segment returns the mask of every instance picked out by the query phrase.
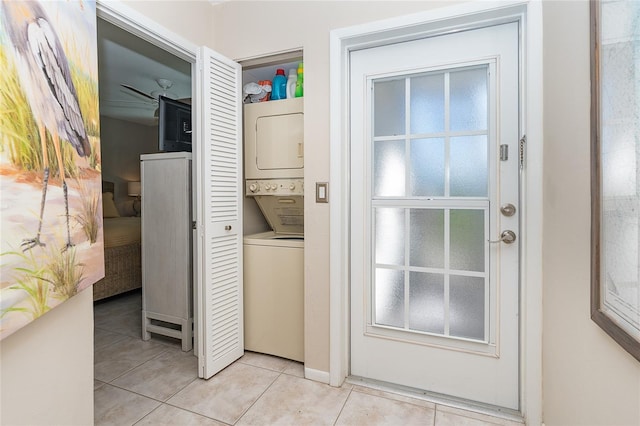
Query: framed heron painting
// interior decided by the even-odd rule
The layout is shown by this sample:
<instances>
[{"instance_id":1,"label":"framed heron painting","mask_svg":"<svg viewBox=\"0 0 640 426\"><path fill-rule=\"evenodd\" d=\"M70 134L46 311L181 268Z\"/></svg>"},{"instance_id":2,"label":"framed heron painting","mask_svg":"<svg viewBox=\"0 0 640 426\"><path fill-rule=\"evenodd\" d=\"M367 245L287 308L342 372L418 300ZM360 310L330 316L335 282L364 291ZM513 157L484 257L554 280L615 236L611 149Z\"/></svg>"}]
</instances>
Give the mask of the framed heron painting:
<instances>
[{"instance_id":1,"label":"framed heron painting","mask_svg":"<svg viewBox=\"0 0 640 426\"><path fill-rule=\"evenodd\" d=\"M97 62L96 24L95 1L78 0L65 2L0 0L0 255L0 338L6 337L92 285L104 276Z\"/></svg>"},{"instance_id":2,"label":"framed heron painting","mask_svg":"<svg viewBox=\"0 0 640 426\"><path fill-rule=\"evenodd\" d=\"M591 83L592 201L592 260L591 283L591 318L626 351L640 361L640 2L615 0L591 1Z\"/></svg>"}]
</instances>

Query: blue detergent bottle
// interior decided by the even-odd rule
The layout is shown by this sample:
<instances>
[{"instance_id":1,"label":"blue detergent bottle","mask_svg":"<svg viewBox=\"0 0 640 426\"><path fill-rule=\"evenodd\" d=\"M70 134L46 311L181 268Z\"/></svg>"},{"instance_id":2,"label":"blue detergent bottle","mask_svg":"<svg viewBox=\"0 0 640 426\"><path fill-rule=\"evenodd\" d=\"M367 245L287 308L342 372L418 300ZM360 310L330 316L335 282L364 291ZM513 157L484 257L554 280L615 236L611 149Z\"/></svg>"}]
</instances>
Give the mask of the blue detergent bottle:
<instances>
[{"instance_id":1,"label":"blue detergent bottle","mask_svg":"<svg viewBox=\"0 0 640 426\"><path fill-rule=\"evenodd\" d=\"M271 96L271 100L275 100L286 99L286 87L287 79L284 72L284 69L277 69L276 74L273 79L272 89Z\"/></svg>"}]
</instances>

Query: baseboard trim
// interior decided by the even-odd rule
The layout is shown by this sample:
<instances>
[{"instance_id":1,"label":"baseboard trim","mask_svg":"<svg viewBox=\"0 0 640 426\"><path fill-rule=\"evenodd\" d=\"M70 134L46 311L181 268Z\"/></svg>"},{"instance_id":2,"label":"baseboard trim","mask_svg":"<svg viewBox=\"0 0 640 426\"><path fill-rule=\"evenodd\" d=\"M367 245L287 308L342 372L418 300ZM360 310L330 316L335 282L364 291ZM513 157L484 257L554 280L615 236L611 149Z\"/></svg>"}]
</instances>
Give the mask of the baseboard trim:
<instances>
[{"instance_id":1,"label":"baseboard trim","mask_svg":"<svg viewBox=\"0 0 640 426\"><path fill-rule=\"evenodd\" d=\"M328 372L313 369L305 367L304 370L305 378L311 380L327 384L331 383L330 382L330 373Z\"/></svg>"}]
</instances>

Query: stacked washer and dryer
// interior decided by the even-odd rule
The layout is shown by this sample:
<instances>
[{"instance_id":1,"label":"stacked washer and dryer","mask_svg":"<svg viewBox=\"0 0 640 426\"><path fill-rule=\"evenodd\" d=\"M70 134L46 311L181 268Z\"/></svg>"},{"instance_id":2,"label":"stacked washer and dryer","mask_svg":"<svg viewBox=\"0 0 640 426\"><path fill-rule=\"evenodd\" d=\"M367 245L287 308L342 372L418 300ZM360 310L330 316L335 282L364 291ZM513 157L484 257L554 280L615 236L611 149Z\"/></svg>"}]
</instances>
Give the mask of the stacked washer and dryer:
<instances>
[{"instance_id":1,"label":"stacked washer and dryer","mask_svg":"<svg viewBox=\"0 0 640 426\"><path fill-rule=\"evenodd\" d=\"M244 236L244 333L246 350L269 354L304 362L304 217L303 98L292 99L246 104L244 108L245 165L246 196L253 197L272 231Z\"/></svg>"}]
</instances>

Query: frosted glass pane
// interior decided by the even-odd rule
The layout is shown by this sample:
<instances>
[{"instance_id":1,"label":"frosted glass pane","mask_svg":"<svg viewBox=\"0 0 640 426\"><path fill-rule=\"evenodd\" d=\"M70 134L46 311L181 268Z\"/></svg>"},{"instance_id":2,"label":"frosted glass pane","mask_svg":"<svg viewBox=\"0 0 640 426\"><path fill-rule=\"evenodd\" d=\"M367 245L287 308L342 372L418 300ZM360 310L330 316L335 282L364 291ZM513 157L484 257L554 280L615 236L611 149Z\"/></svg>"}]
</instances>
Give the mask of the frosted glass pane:
<instances>
[{"instance_id":1,"label":"frosted glass pane","mask_svg":"<svg viewBox=\"0 0 640 426\"><path fill-rule=\"evenodd\" d=\"M444 139L436 138L431 138L427 139L417 139L411 141L411 168L410 175L411 195L418 196L444 196L445 164L445 158Z\"/></svg>"},{"instance_id":2,"label":"frosted glass pane","mask_svg":"<svg viewBox=\"0 0 640 426\"><path fill-rule=\"evenodd\" d=\"M451 275L450 280L449 311L450 319L450 335L452 336L468 338L480 340L485 340L485 279L478 277L468 277Z\"/></svg>"},{"instance_id":3,"label":"frosted glass pane","mask_svg":"<svg viewBox=\"0 0 640 426\"><path fill-rule=\"evenodd\" d=\"M486 67L474 69L454 72L450 73L450 131L486 130L488 122L487 113L488 108L487 83L487 72Z\"/></svg>"},{"instance_id":4,"label":"frosted glass pane","mask_svg":"<svg viewBox=\"0 0 640 426\"><path fill-rule=\"evenodd\" d=\"M422 133L444 132L444 74L440 74L423 76L411 78L410 82L411 110L410 120L411 121L411 134Z\"/></svg>"},{"instance_id":5,"label":"frosted glass pane","mask_svg":"<svg viewBox=\"0 0 640 426\"><path fill-rule=\"evenodd\" d=\"M409 329L440 334L444 334L444 276L440 274L410 272L409 316Z\"/></svg>"},{"instance_id":6,"label":"frosted glass pane","mask_svg":"<svg viewBox=\"0 0 640 426\"><path fill-rule=\"evenodd\" d=\"M374 136L381 136L404 135L405 131L405 79L388 81L374 82Z\"/></svg>"},{"instance_id":7,"label":"frosted glass pane","mask_svg":"<svg viewBox=\"0 0 640 426\"><path fill-rule=\"evenodd\" d=\"M450 196L473 197L486 197L488 184L488 170L487 137L483 135L478 136L454 137L450 139Z\"/></svg>"},{"instance_id":8,"label":"frosted glass pane","mask_svg":"<svg viewBox=\"0 0 640 426\"><path fill-rule=\"evenodd\" d=\"M377 324L404 328L404 272L401 271L377 268L375 276L375 323Z\"/></svg>"},{"instance_id":9,"label":"frosted glass pane","mask_svg":"<svg viewBox=\"0 0 640 426\"><path fill-rule=\"evenodd\" d=\"M450 268L460 270L484 272L485 268L485 237L484 231L485 227L484 210L450 210Z\"/></svg>"},{"instance_id":10,"label":"frosted glass pane","mask_svg":"<svg viewBox=\"0 0 640 426\"><path fill-rule=\"evenodd\" d=\"M404 265L405 228L404 209L400 208L377 208L374 210L375 220L375 262L379 264L383 264Z\"/></svg>"},{"instance_id":11,"label":"frosted glass pane","mask_svg":"<svg viewBox=\"0 0 640 426\"><path fill-rule=\"evenodd\" d=\"M376 141L374 144L374 196L403 196L405 193L405 141Z\"/></svg>"},{"instance_id":12,"label":"frosted glass pane","mask_svg":"<svg viewBox=\"0 0 640 426\"><path fill-rule=\"evenodd\" d=\"M444 268L444 210L440 209L410 209L410 228L409 232L410 244L410 266L440 268Z\"/></svg>"}]
</instances>

